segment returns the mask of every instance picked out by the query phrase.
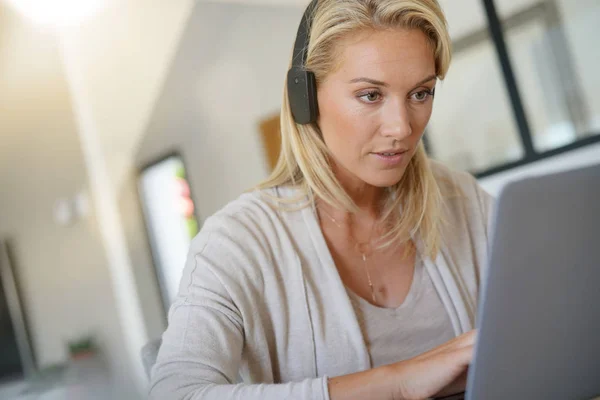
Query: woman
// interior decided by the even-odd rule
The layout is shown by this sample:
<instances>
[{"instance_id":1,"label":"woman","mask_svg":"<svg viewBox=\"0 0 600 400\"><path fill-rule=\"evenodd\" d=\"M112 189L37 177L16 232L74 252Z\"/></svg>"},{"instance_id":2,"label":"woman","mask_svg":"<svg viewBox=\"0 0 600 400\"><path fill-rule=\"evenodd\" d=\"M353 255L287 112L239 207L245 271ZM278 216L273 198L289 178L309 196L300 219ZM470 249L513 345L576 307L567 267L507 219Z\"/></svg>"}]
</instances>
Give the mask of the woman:
<instances>
[{"instance_id":1,"label":"woman","mask_svg":"<svg viewBox=\"0 0 600 400\"><path fill-rule=\"evenodd\" d=\"M469 175L452 171L427 159L421 139L431 114L436 82L445 76L450 60L450 42L443 15L436 0L322 0L311 3L299 32L300 56L292 61L315 74L317 113L298 106L298 93L285 93L281 115L282 153L274 173L258 190L245 194L208 219L192 245L177 299L170 310L169 322L152 376L151 399L419 399L454 393L464 389L466 371L472 356L474 316L483 262L487 256L487 223L491 200ZM287 76L293 92L294 72Z\"/></svg>"}]
</instances>

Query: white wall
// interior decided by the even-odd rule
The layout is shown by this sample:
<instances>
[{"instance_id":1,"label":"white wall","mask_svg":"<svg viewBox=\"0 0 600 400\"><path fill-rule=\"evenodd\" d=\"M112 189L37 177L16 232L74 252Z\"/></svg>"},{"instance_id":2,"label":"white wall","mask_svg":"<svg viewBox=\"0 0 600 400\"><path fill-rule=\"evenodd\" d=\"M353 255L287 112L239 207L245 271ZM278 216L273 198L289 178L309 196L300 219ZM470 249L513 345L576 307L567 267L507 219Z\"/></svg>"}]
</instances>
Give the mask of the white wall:
<instances>
[{"instance_id":1,"label":"white wall","mask_svg":"<svg viewBox=\"0 0 600 400\"><path fill-rule=\"evenodd\" d=\"M61 31L61 40L68 42L68 59L74 68L81 72L87 102L90 107L95 129L99 132L103 153L106 157L111 180L118 190L131 171L133 158L170 65L194 1L190 0L165 1L161 0L135 0L119 1L111 0L101 12L81 24Z\"/></svg>"},{"instance_id":2,"label":"white wall","mask_svg":"<svg viewBox=\"0 0 600 400\"><path fill-rule=\"evenodd\" d=\"M279 110L283 91L283 83L298 23L303 10L285 7L198 3L190 17L178 51L138 153L138 165L142 165L174 149L181 151L185 160L199 216L202 220L256 184L267 176L267 164L260 140L258 124L260 120Z\"/></svg>"},{"instance_id":3,"label":"white wall","mask_svg":"<svg viewBox=\"0 0 600 400\"><path fill-rule=\"evenodd\" d=\"M140 212L132 180L134 154L167 71L193 4L191 0L173 2L138 0L129 0L125 2L110 2L101 13L81 25L60 31L66 66L70 73L71 86L76 95L77 109L86 117L79 126L85 136L96 140L100 148L87 157L100 173L92 176L98 203L104 205L102 217L103 238L109 259L113 288L116 292L123 325L123 335L127 338L129 360L139 367L139 349L150 337L154 337L164 329L164 318L143 229L139 216ZM136 322L140 312L143 319L143 327ZM100 179L105 172L109 179Z\"/></svg>"},{"instance_id":4,"label":"white wall","mask_svg":"<svg viewBox=\"0 0 600 400\"><path fill-rule=\"evenodd\" d=\"M84 162L79 141L75 134L77 164L69 157L60 153L61 160L82 178L79 186L98 187L86 180L91 165L103 165L109 179L105 180L107 192L116 193L120 185L130 181L133 171L133 155L144 128L193 2L183 0L172 2L139 0L119 1L108 0L101 13L76 26L61 29L57 44L48 27L43 33L32 33L20 28L13 32L6 24L14 19L9 8L0 10L10 16L0 26L3 30L0 43L3 83L15 90L2 92L7 104L19 105L20 123L34 123L28 117L39 123L29 137L31 142L49 144L36 138L46 133L42 127L48 128L44 115L54 121L69 121L71 133L92 132L99 145L96 154L101 163ZM44 339L38 344L42 366L59 361L65 356L62 341L68 332L86 331L93 320L112 336L106 340L109 352L115 356L124 378L130 375L132 363L139 364L139 348L144 340L138 340L134 347L123 345L123 339L132 331L131 327L120 326L116 317L127 306L140 301L146 327L152 334L163 328L164 322L147 250L138 245L134 258L142 263L131 266L118 265L133 270L140 297L128 290L125 282L109 271L110 260L127 260L125 241L109 252L103 239L107 220L113 221L121 234L135 230L140 231L139 225L124 226L116 207L93 225L93 242L101 253L94 260L97 274L104 274L96 289L77 289L77 274L68 272L68 267L56 268L55 261L47 259L59 285L44 281L33 272L28 276L29 285L46 286L45 290L34 292L28 291L27 296L39 293L43 296L56 297L61 290L66 294L59 301L38 301L41 311L34 313L44 316L42 322L35 323L36 335ZM3 139L2 150L9 156L0 158L3 167L30 161L33 153L39 162L45 186L60 187L63 175L44 164L55 162L47 154L37 155L45 148L23 147L23 137L14 136L20 147L10 146ZM33 101L18 101L18 96L29 96L42 101L40 88L60 81L64 104L58 103L70 110L68 115L57 113L52 99L42 105ZM61 246L71 240L55 234L51 225L40 236L37 225L31 224L19 229L20 242L52 242L44 236L50 236ZM79 318L67 310L71 304L69 290L76 291L82 298L74 302L80 306L93 302L95 311L86 318ZM18 189L2 206L10 202L11 207L3 207L6 215L19 216L18 205L28 204L22 197L23 181L15 181L13 186ZM135 198L121 197L127 216L139 213ZM0 219L4 232L15 232L17 225ZM34 272L41 267L25 257L23 261ZM44 192L45 197L36 192L36 198L53 202L49 192ZM85 244L73 243L69 248L87 250ZM111 323L101 321L104 312L112 317ZM60 144L60 138L47 137L51 144ZM3 125L1 134L12 134L11 129ZM144 238L143 234L132 240L143 243ZM85 115L85 124L81 124L81 109ZM104 295L110 297L112 301L102 301ZM101 203L97 197L91 205ZM69 71L65 79L63 67ZM83 266L87 263L74 257ZM87 237L81 232L80 241ZM77 112L71 113L71 104ZM48 326L51 321L58 323Z\"/></svg>"},{"instance_id":5,"label":"white wall","mask_svg":"<svg viewBox=\"0 0 600 400\"><path fill-rule=\"evenodd\" d=\"M98 225L94 213L68 226L57 225L52 214L56 199L72 196L88 189L85 167L73 115L71 102L56 40L52 33L35 28L6 9L1 9L0 25L2 41L0 54L0 236L13 237L16 248L16 265L38 366L42 367L65 361L67 354L67 341L89 333L97 335L101 346L121 383L130 385L127 369L119 369L123 362L124 347L121 327L116 316L117 308L107 267L107 259L98 237Z\"/></svg>"}]
</instances>

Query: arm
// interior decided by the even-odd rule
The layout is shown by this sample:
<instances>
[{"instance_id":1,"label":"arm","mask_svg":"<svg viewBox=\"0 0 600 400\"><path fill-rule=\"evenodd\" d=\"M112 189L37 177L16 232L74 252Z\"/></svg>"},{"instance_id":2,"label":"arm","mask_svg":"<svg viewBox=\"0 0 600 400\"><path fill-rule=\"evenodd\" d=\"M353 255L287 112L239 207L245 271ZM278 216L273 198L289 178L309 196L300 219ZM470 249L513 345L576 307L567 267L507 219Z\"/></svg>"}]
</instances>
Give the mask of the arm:
<instances>
[{"instance_id":1,"label":"arm","mask_svg":"<svg viewBox=\"0 0 600 400\"><path fill-rule=\"evenodd\" d=\"M231 234L224 228L223 220L216 223L207 221L204 230L193 242L184 271L178 297L169 312L169 325L163 337L156 364L152 371L149 398L158 400L241 399L245 400L262 399L327 399L327 378L311 379L287 384L250 384L236 383L244 344L244 328L242 316L220 275L224 268L236 269L251 261L251 255L231 239Z\"/></svg>"},{"instance_id":2,"label":"arm","mask_svg":"<svg viewBox=\"0 0 600 400\"><path fill-rule=\"evenodd\" d=\"M181 299L170 309L169 326L163 337L163 341L155 367L152 372L150 399L184 399L188 400L209 399L308 399L319 399L324 398L325 383L323 379L306 380L302 382L277 385L259 384L254 385L236 384L243 343L243 334L241 328L232 317L232 310L227 310L221 296L214 291L208 295L204 304L190 304Z\"/></svg>"},{"instance_id":3,"label":"arm","mask_svg":"<svg viewBox=\"0 0 600 400\"><path fill-rule=\"evenodd\" d=\"M462 392L466 385L467 369L472 357L476 335L475 331L471 331L429 351L411 359L358 373L335 378L329 380L329 390L331 400L385 399L390 400L420 400L438 396L445 396Z\"/></svg>"}]
</instances>

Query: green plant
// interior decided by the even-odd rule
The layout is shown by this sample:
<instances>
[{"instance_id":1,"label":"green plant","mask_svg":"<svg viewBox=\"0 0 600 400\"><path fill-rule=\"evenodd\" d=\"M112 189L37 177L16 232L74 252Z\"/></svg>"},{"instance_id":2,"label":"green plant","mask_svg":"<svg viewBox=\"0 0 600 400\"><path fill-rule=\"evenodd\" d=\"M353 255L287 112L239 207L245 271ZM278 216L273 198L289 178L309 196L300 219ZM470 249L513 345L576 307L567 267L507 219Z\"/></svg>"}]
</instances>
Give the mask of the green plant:
<instances>
[{"instance_id":1,"label":"green plant","mask_svg":"<svg viewBox=\"0 0 600 400\"><path fill-rule=\"evenodd\" d=\"M96 347L94 338L90 336L82 337L81 338L68 341L68 345L69 353L72 356L81 355L79 354L94 352L96 351Z\"/></svg>"}]
</instances>

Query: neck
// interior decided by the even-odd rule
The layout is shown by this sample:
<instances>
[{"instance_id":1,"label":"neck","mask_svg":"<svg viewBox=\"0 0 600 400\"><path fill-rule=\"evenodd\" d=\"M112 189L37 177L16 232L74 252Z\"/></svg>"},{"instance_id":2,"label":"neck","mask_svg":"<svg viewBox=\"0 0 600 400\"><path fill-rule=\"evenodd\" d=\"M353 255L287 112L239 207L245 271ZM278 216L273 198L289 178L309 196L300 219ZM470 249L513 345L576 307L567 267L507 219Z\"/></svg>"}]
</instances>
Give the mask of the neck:
<instances>
[{"instance_id":1,"label":"neck","mask_svg":"<svg viewBox=\"0 0 600 400\"><path fill-rule=\"evenodd\" d=\"M360 210L358 217L372 217L377 218L379 215L381 203L385 192L384 188L377 187L367 184L359 178L340 168L335 168L335 173L338 180L346 192L358 207Z\"/></svg>"},{"instance_id":2,"label":"neck","mask_svg":"<svg viewBox=\"0 0 600 400\"><path fill-rule=\"evenodd\" d=\"M345 191L358 207L360 210L360 216L368 217L369 216L376 218L379 216L381 202L383 195L384 189L362 183L358 185L342 185Z\"/></svg>"}]
</instances>

